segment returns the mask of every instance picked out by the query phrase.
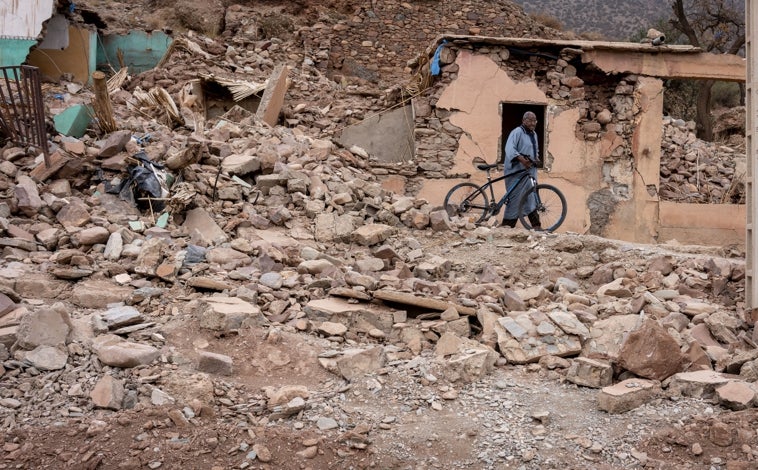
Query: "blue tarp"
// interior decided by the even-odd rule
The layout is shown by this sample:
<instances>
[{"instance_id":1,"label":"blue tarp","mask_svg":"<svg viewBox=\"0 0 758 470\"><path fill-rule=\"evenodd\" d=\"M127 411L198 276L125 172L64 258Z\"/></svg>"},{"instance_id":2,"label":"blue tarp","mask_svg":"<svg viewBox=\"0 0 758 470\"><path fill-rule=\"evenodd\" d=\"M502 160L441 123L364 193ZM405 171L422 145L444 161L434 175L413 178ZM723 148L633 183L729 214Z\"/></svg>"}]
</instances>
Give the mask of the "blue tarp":
<instances>
[{"instance_id":1,"label":"blue tarp","mask_svg":"<svg viewBox=\"0 0 758 470\"><path fill-rule=\"evenodd\" d=\"M441 51L447 42L446 40L442 40L442 42L437 48L434 54L432 61L430 65L431 73L434 77L435 76L439 75L441 71L440 64L440 59Z\"/></svg>"}]
</instances>

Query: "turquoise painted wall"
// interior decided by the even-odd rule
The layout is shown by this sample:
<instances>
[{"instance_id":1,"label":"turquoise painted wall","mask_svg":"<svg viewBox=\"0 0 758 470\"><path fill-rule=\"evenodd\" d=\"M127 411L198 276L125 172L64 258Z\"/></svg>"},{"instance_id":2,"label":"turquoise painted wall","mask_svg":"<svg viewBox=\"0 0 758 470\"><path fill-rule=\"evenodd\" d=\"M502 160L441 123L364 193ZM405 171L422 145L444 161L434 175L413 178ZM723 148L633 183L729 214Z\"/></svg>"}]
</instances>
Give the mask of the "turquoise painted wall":
<instances>
[{"instance_id":1,"label":"turquoise painted wall","mask_svg":"<svg viewBox=\"0 0 758 470\"><path fill-rule=\"evenodd\" d=\"M0 67L17 66L24 63L31 47L36 44L36 40L18 39L0 39Z\"/></svg>"},{"instance_id":2,"label":"turquoise painted wall","mask_svg":"<svg viewBox=\"0 0 758 470\"><path fill-rule=\"evenodd\" d=\"M134 31L126 35L119 35L101 36L97 51L97 66L100 68L110 63L116 71L120 68L117 53L119 49L123 52L125 64L129 67L129 73L139 73L153 68L161 59L172 42L172 38L164 33L159 31L148 33L140 31Z\"/></svg>"}]
</instances>

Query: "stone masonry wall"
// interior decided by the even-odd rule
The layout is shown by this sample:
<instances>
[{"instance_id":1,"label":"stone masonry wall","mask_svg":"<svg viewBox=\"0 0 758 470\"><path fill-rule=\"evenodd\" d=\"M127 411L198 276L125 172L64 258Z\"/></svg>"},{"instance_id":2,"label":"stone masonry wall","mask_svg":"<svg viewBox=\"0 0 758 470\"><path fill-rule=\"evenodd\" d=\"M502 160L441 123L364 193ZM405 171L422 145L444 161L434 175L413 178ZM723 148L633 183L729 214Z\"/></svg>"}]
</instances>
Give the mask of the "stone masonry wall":
<instances>
[{"instance_id":1,"label":"stone masonry wall","mask_svg":"<svg viewBox=\"0 0 758 470\"><path fill-rule=\"evenodd\" d=\"M624 199L630 197L627 184L633 165L631 140L635 125L636 114L640 111L635 105L634 96L637 79L633 76L627 76L617 79L591 72L580 64L574 51L570 49L559 50L546 54L544 49L527 54L512 54L507 48L499 46L474 46L466 44L446 46L441 57L442 72L428 92L414 100L417 145L416 152L418 167L427 178L458 178L466 175L453 174L449 171L454 165L453 157L461 131L449 122L450 111L437 108L436 104L445 87L457 77L458 66L454 61L459 48L474 49L477 54L487 55L516 81L533 80L549 99L550 113L557 114L566 109L575 108L580 111L580 117L576 125L576 136L578 140L595 141L601 138L605 132L613 132L620 137L624 144L615 146L604 157L605 192L610 191L612 197ZM546 151L543 157L549 167L551 157Z\"/></svg>"}]
</instances>

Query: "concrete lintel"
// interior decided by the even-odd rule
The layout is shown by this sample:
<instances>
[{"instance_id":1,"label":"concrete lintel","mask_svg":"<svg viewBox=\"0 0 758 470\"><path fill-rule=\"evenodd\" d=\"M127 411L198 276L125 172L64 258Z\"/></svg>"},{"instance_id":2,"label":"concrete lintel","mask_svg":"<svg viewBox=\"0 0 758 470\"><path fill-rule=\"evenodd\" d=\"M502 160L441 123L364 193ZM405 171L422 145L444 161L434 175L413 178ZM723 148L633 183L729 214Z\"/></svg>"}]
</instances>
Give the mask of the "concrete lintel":
<instances>
[{"instance_id":1,"label":"concrete lintel","mask_svg":"<svg viewBox=\"0 0 758 470\"><path fill-rule=\"evenodd\" d=\"M690 54L678 54L662 50L658 53L610 50L595 50L584 51L582 58L583 63L592 63L608 74L631 73L669 79L708 79L744 82L746 78L746 62L744 58L735 55L725 54L700 53Z\"/></svg>"},{"instance_id":2,"label":"concrete lintel","mask_svg":"<svg viewBox=\"0 0 758 470\"><path fill-rule=\"evenodd\" d=\"M277 123L279 114L284 103L285 96L288 86L288 80L289 66L278 66L272 73L268 81L268 84L265 90L256 114L258 118L262 120L273 127Z\"/></svg>"}]
</instances>

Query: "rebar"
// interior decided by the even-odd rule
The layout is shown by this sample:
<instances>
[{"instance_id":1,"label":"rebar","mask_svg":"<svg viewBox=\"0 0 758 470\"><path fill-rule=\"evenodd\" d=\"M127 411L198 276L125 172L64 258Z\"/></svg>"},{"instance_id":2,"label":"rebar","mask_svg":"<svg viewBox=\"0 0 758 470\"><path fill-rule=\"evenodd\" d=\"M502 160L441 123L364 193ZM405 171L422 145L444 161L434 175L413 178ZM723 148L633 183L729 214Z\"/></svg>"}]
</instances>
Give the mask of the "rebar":
<instances>
[{"instance_id":1,"label":"rebar","mask_svg":"<svg viewBox=\"0 0 758 470\"><path fill-rule=\"evenodd\" d=\"M18 145L38 148L43 152L46 166L50 167L48 141L45 122L45 117L39 68L30 66L22 65L20 66L0 67L0 75L3 79L0 83L0 129L10 140Z\"/></svg>"}]
</instances>

